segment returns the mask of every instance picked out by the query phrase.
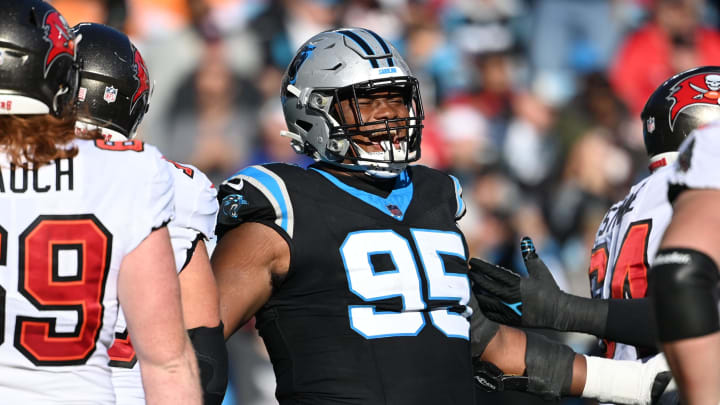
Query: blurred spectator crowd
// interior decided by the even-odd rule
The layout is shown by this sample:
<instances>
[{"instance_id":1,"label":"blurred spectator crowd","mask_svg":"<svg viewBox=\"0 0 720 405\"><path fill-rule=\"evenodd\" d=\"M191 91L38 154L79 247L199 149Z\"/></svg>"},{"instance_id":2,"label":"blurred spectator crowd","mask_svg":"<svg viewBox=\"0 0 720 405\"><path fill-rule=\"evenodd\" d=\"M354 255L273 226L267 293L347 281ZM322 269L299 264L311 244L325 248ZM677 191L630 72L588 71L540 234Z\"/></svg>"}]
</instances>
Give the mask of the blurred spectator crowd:
<instances>
[{"instance_id":1,"label":"blurred spectator crowd","mask_svg":"<svg viewBox=\"0 0 720 405\"><path fill-rule=\"evenodd\" d=\"M217 183L246 165L275 161L309 164L311 160L295 154L278 132L285 126L279 101L280 78L296 49L314 33L339 26L361 26L375 31L399 48L420 81L426 115L421 163L450 172L461 180L468 213L461 223L473 255L516 269L524 269L517 246L522 235L530 235L561 286L578 294L588 295L587 263L595 232L605 210L627 192L629 186L648 173L639 114L652 91L672 74L699 65L720 65L720 37L717 2L697 0L173 0L52 0L73 25L81 21L105 22L129 33L144 56L155 84L150 110L141 128L141 138L160 147L169 159L195 164ZM245 336L230 341L237 404L274 404L272 371L258 353L262 353L249 327Z\"/></svg>"}]
</instances>

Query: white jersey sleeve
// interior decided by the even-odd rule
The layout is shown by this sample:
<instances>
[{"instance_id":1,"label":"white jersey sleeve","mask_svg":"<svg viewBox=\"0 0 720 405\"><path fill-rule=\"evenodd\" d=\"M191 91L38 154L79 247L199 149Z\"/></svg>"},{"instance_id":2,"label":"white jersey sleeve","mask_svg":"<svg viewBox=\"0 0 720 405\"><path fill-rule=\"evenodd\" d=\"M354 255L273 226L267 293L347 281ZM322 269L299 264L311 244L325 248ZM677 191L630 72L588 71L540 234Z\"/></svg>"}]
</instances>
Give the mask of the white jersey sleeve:
<instances>
[{"instance_id":1,"label":"white jersey sleeve","mask_svg":"<svg viewBox=\"0 0 720 405\"><path fill-rule=\"evenodd\" d=\"M168 225L178 273L188 264L199 238L208 241L213 238L218 207L217 192L214 186L202 172L193 166L166 160L166 166L171 170L175 185L175 217ZM116 326L116 339L111 349L111 357L112 375L117 404L144 405L144 393L140 371L126 326L124 315L121 307Z\"/></svg>"},{"instance_id":2,"label":"white jersey sleeve","mask_svg":"<svg viewBox=\"0 0 720 405\"><path fill-rule=\"evenodd\" d=\"M673 172L669 179L670 188L669 193L670 202L684 189L720 189L720 151L720 121L696 130L691 133L680 146L678 158L673 165Z\"/></svg>"},{"instance_id":3,"label":"white jersey sleeve","mask_svg":"<svg viewBox=\"0 0 720 405\"><path fill-rule=\"evenodd\" d=\"M161 228L171 222L175 215L174 201L174 190L175 178L163 160L162 156L156 148L146 145L148 152L152 157L153 166L148 169L147 175L149 180L145 190L138 190L135 209L131 212L139 216L134 234L136 238L132 240L130 246L131 250L138 246L152 231Z\"/></svg>"},{"instance_id":4,"label":"white jersey sleeve","mask_svg":"<svg viewBox=\"0 0 720 405\"><path fill-rule=\"evenodd\" d=\"M180 272L189 262L198 238L208 241L213 238L218 208L217 195L217 190L204 173L193 166L167 160L168 166L172 169L175 181L175 205L176 215L169 225L169 229L175 257L177 271Z\"/></svg>"},{"instance_id":5,"label":"white jersey sleeve","mask_svg":"<svg viewBox=\"0 0 720 405\"><path fill-rule=\"evenodd\" d=\"M78 150L76 157L61 159L34 170L9 166L4 155L0 154L0 288L0 302L4 307L4 328L0 328L0 403L83 404L115 404L115 399L108 360L108 350L113 340L118 309L117 278L122 260L156 228L171 220L174 211L172 196L174 192L172 175L155 148L137 141L110 144L103 141L78 140L74 143Z\"/></svg>"}]
</instances>

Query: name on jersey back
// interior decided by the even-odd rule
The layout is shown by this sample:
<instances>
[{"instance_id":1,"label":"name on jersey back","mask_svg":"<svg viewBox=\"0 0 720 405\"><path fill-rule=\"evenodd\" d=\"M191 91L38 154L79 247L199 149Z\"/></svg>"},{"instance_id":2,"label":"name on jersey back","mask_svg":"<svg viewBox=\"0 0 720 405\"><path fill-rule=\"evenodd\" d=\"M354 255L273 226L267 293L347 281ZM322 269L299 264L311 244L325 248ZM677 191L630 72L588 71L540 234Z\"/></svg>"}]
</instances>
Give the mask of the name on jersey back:
<instances>
[{"instance_id":1,"label":"name on jersey back","mask_svg":"<svg viewBox=\"0 0 720 405\"><path fill-rule=\"evenodd\" d=\"M40 193L71 191L74 189L74 175L73 160L70 158L57 159L46 167L41 176L40 169L18 167L14 165L0 169L0 193L7 193L20 194L29 192Z\"/></svg>"}]
</instances>

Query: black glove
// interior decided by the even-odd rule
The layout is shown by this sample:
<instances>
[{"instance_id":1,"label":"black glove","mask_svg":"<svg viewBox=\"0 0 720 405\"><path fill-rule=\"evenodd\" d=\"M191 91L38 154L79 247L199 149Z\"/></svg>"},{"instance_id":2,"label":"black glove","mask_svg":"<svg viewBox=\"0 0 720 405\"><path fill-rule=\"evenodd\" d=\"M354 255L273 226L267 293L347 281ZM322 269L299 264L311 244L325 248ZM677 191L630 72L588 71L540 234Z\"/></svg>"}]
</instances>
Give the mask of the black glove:
<instances>
[{"instance_id":1,"label":"black glove","mask_svg":"<svg viewBox=\"0 0 720 405\"><path fill-rule=\"evenodd\" d=\"M481 309L489 319L505 324L524 327L547 328L563 331L576 330L580 326L603 330L607 316L607 304L588 299L567 294L560 290L549 270L536 253L534 245L530 238L524 237L521 242L521 249L529 277L522 277L507 269L475 258L471 259L469 276L473 282L473 289Z\"/></svg>"},{"instance_id":2,"label":"black glove","mask_svg":"<svg viewBox=\"0 0 720 405\"><path fill-rule=\"evenodd\" d=\"M502 371L491 362L483 361L479 356L473 358L474 379L477 387L485 392L516 391L526 392L528 387L528 377L522 376L504 375Z\"/></svg>"}]
</instances>

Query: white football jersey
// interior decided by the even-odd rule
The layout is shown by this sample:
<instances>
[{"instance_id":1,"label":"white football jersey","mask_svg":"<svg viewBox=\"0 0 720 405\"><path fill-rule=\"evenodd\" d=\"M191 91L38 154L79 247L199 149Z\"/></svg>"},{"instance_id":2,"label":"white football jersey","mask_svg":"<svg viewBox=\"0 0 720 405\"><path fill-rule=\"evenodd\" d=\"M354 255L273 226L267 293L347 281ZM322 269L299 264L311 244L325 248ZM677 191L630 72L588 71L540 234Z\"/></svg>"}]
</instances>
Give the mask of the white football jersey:
<instances>
[{"instance_id":1,"label":"white football jersey","mask_svg":"<svg viewBox=\"0 0 720 405\"><path fill-rule=\"evenodd\" d=\"M720 160L717 156L720 152L720 121L692 132L680 146L678 159L672 166L673 170L669 180L671 192L669 197L674 198L681 189L720 189Z\"/></svg>"},{"instance_id":2,"label":"white football jersey","mask_svg":"<svg viewBox=\"0 0 720 405\"><path fill-rule=\"evenodd\" d=\"M594 244L589 268L591 288L591 293L594 298L641 298L646 296L647 288L647 275L672 214L672 208L667 199L668 179L672 172L672 168L668 166L659 169L632 187L626 197L612 206L606 214L598 230ZM606 355L611 358L630 360L638 359L638 353L634 346L604 341L607 346Z\"/></svg>"},{"instance_id":3,"label":"white football jersey","mask_svg":"<svg viewBox=\"0 0 720 405\"><path fill-rule=\"evenodd\" d=\"M199 238L207 241L214 237L214 232L218 207L217 196L217 191L206 175L193 166L166 161L174 174L175 190L175 217L168 225L178 273L182 271L189 262ZM145 399L139 367L127 332L125 320L121 310L118 316L118 321L116 325L116 339L110 351L110 365L112 366L113 380L118 404L140 405L145 403Z\"/></svg>"},{"instance_id":4,"label":"white football jersey","mask_svg":"<svg viewBox=\"0 0 720 405\"><path fill-rule=\"evenodd\" d=\"M156 148L138 141L116 142L77 140L78 155L71 159L60 159L35 171L9 166L6 156L0 154L0 313L0 402L18 404L114 404L115 400L108 361L108 350L113 340L118 307L117 278L121 261L155 229L167 223L173 216L173 180L171 172Z\"/></svg>"}]
</instances>

